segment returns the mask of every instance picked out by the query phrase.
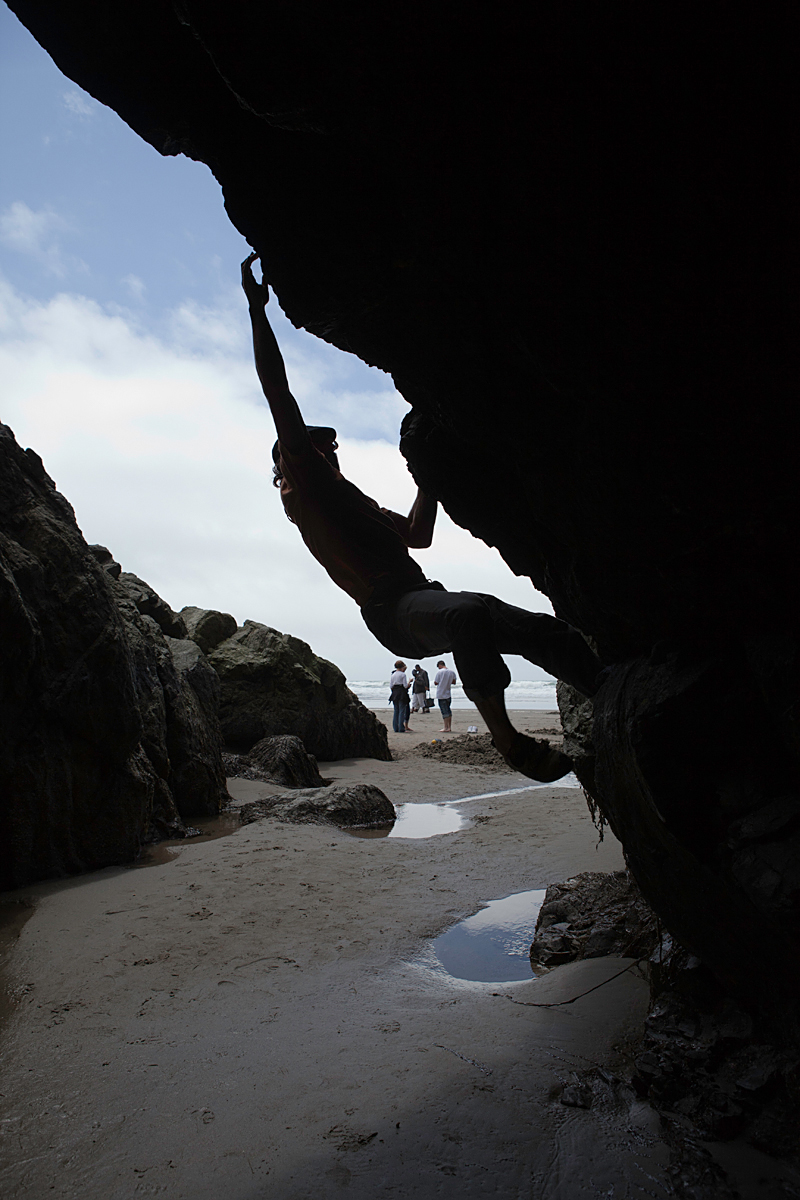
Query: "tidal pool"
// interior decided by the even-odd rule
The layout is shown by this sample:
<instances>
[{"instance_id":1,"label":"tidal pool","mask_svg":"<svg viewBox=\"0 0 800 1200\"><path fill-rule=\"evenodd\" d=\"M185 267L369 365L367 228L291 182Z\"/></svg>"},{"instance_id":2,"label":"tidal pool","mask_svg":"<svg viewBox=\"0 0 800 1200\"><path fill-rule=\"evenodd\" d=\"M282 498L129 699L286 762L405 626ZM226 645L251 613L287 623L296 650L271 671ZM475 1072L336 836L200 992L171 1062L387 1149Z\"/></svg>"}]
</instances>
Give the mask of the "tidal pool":
<instances>
[{"instance_id":1,"label":"tidal pool","mask_svg":"<svg viewBox=\"0 0 800 1200\"><path fill-rule=\"evenodd\" d=\"M243 827L236 811L226 811L212 817L190 819L189 824L200 832L191 837L180 839L168 839L146 846L137 860L128 866L132 869L165 864L174 861L184 847L228 836Z\"/></svg>"},{"instance_id":2,"label":"tidal pool","mask_svg":"<svg viewBox=\"0 0 800 1200\"><path fill-rule=\"evenodd\" d=\"M441 966L453 977L472 981L503 983L533 978L529 955L537 917L545 896L544 888L514 894L488 903L484 909L448 930L433 941L432 948Z\"/></svg>"},{"instance_id":3,"label":"tidal pool","mask_svg":"<svg viewBox=\"0 0 800 1200\"><path fill-rule=\"evenodd\" d=\"M408 803L397 807L397 819L393 826L379 829L368 829L364 830L348 829L352 836L370 838L397 838L420 839L457 831L468 825L468 820L448 803Z\"/></svg>"}]
</instances>

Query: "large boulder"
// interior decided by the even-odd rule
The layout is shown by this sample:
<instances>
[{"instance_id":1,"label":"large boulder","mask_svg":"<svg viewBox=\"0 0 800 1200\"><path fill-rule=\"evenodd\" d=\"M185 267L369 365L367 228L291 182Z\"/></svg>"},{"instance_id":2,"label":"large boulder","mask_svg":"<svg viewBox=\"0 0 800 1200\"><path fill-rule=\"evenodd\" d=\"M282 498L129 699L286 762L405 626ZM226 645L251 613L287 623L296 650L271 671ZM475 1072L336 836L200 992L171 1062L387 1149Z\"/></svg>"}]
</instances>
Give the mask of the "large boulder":
<instances>
[{"instance_id":1,"label":"large boulder","mask_svg":"<svg viewBox=\"0 0 800 1200\"><path fill-rule=\"evenodd\" d=\"M396 812L391 802L379 788L364 783L302 790L298 792L270 797L241 806L238 811L244 825L266 817L276 818L290 823L305 824L311 823L330 824L345 828L379 828L393 825L396 818Z\"/></svg>"},{"instance_id":2,"label":"large boulder","mask_svg":"<svg viewBox=\"0 0 800 1200\"><path fill-rule=\"evenodd\" d=\"M262 738L291 733L301 739L307 751L321 761L368 756L386 761L390 759L386 729L347 687L343 673L333 664L316 656L306 642L250 620L209 652L209 661L219 675L221 686L220 720L225 744L235 752L246 753Z\"/></svg>"},{"instance_id":3,"label":"large boulder","mask_svg":"<svg viewBox=\"0 0 800 1200\"><path fill-rule=\"evenodd\" d=\"M182 153L208 164L223 187L227 213L252 246L292 322L389 372L411 406L400 443L419 485L551 598L556 612L593 638L612 671L594 706L594 792L649 903L738 996L755 997L799 1047L800 935L797 828L791 813L800 771L800 638L796 423L798 287L795 10L791 5L644 4L472 6L429 5L423 11L406 5L212 4L205 0L114 6L95 0L9 0L12 8L68 74L164 154Z\"/></svg>"},{"instance_id":4,"label":"large boulder","mask_svg":"<svg viewBox=\"0 0 800 1200\"><path fill-rule=\"evenodd\" d=\"M537 920L534 940L530 950L531 965L551 967L579 959L609 956L640 958L649 956L660 938L657 919L643 898L629 872L623 870L611 873L586 872L565 881L549 885Z\"/></svg>"},{"instance_id":5,"label":"large boulder","mask_svg":"<svg viewBox=\"0 0 800 1200\"><path fill-rule=\"evenodd\" d=\"M222 641L233 635L237 628L237 621L232 615L214 610L206 610L191 606L184 606L179 615L185 625L187 636L197 643L204 653L208 653Z\"/></svg>"},{"instance_id":6,"label":"large boulder","mask_svg":"<svg viewBox=\"0 0 800 1200\"><path fill-rule=\"evenodd\" d=\"M86 544L69 503L59 494L35 452L21 450L9 428L0 425L0 616L4 633L4 651L0 667L0 712L5 746L0 761L0 888L16 887L44 877L88 870L135 859L144 840L158 835L186 833L181 817L217 812L225 793L211 668L184 659L176 667L168 641L154 618L140 611L135 598L152 609L152 601L141 588L117 580Z\"/></svg>"},{"instance_id":7,"label":"large boulder","mask_svg":"<svg viewBox=\"0 0 800 1200\"><path fill-rule=\"evenodd\" d=\"M290 735L281 735L263 739L252 748L246 758L262 772L262 777L281 785L296 788L322 787L325 782L320 775L315 758L307 752L300 738Z\"/></svg>"},{"instance_id":8,"label":"large boulder","mask_svg":"<svg viewBox=\"0 0 800 1200\"><path fill-rule=\"evenodd\" d=\"M219 678L197 645L189 639L179 640L167 637L165 641L169 654L169 661L162 660L160 676L167 704L167 745L170 761L169 781L179 813L185 818L204 815L215 815L228 797L221 755L221 734L218 717L220 698Z\"/></svg>"}]
</instances>

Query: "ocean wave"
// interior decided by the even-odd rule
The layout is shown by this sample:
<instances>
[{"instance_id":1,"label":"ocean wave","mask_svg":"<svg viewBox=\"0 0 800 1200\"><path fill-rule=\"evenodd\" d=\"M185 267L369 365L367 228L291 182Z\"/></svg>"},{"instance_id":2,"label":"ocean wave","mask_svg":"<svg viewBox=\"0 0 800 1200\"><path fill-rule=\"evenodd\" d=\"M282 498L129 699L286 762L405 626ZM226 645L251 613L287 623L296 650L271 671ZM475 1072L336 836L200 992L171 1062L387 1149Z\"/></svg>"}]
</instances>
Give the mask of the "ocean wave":
<instances>
[{"instance_id":1,"label":"ocean wave","mask_svg":"<svg viewBox=\"0 0 800 1200\"><path fill-rule=\"evenodd\" d=\"M553 711L557 709L555 685L555 681L545 680L518 680L512 682L507 689L505 695L507 709L524 709ZM389 707L389 681L348 681L348 685L366 707L373 708ZM465 695L462 688L458 686L452 689L452 707L457 708L475 708Z\"/></svg>"}]
</instances>

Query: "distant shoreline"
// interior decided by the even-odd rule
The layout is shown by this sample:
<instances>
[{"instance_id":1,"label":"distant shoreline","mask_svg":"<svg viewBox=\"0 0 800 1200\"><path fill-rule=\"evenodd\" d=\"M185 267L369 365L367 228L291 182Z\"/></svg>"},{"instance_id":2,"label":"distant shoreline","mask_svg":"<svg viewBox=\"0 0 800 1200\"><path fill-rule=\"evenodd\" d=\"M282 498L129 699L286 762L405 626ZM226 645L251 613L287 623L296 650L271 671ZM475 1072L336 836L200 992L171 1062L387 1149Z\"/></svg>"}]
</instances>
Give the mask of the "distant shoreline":
<instances>
[{"instance_id":1,"label":"distant shoreline","mask_svg":"<svg viewBox=\"0 0 800 1200\"><path fill-rule=\"evenodd\" d=\"M509 710L520 711L557 712L556 685L555 680L514 680L506 691L506 703ZM377 712L387 709L391 712L391 707L388 702L389 692L389 682L369 680L348 681L348 685L366 707ZM475 707L464 694L461 686L453 687L452 700L452 710L460 710L476 713Z\"/></svg>"}]
</instances>

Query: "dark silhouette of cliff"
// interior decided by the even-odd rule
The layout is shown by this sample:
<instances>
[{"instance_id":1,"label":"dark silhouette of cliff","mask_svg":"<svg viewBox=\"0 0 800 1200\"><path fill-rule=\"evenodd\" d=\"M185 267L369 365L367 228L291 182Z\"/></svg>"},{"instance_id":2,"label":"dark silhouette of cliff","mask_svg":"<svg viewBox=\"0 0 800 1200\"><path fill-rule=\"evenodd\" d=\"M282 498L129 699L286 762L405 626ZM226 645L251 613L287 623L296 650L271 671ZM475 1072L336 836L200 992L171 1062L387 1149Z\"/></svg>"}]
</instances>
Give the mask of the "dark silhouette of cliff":
<instances>
[{"instance_id":1,"label":"dark silhouette of cliff","mask_svg":"<svg viewBox=\"0 0 800 1200\"><path fill-rule=\"evenodd\" d=\"M222 184L229 217L259 253L269 281L292 322L390 372L413 408L400 443L415 477L451 514L551 597L557 613L592 637L612 671L598 699L586 778L624 846L638 885L672 930L741 998L779 1016L786 1036L796 1037L800 815L798 799L798 647L795 399L798 349L796 10L789 6L632 4L468 6L280 3L221 5L205 0L151 0L122 8L88 0L11 0L11 6L68 76L118 113L159 151L204 160ZM459 470L438 469L444 456Z\"/></svg>"}]
</instances>

